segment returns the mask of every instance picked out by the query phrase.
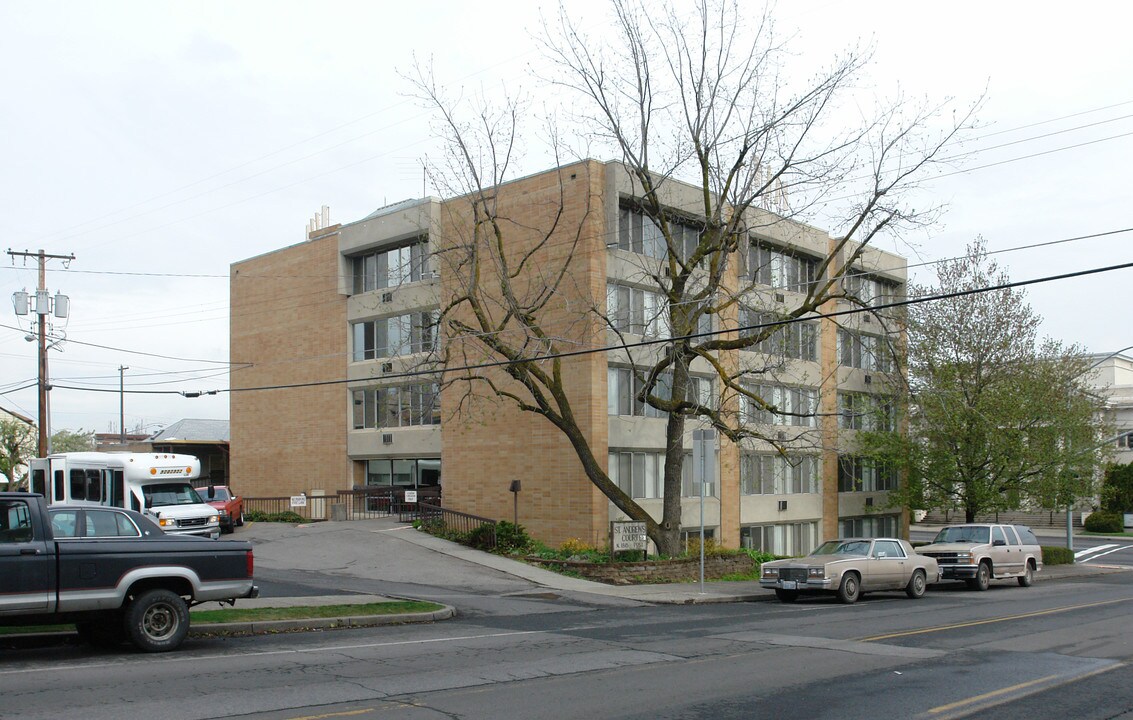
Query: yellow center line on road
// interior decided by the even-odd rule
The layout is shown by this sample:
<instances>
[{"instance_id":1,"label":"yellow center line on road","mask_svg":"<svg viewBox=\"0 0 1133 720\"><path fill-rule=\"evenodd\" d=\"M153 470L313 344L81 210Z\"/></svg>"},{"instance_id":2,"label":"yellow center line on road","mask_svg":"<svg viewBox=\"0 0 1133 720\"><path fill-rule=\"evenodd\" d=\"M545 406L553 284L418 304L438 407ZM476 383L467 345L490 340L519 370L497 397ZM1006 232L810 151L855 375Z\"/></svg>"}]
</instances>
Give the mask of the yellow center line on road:
<instances>
[{"instance_id":1,"label":"yellow center line on road","mask_svg":"<svg viewBox=\"0 0 1133 720\"><path fill-rule=\"evenodd\" d=\"M336 712L292 718L289 720L325 720L332 718L355 716L373 712L374 708L366 708L357 710Z\"/></svg>"},{"instance_id":2,"label":"yellow center line on road","mask_svg":"<svg viewBox=\"0 0 1133 720\"><path fill-rule=\"evenodd\" d=\"M1059 675L1051 675L1045 677L1003 688L969 698L933 708L927 711L926 715L931 715L943 713L964 706L970 705L988 700L998 696L1013 692L1027 688L1031 686L1051 681L1060 677Z\"/></svg>"},{"instance_id":3,"label":"yellow center line on road","mask_svg":"<svg viewBox=\"0 0 1133 720\"><path fill-rule=\"evenodd\" d=\"M1029 618L1126 602L1133 600L1133 598L1121 598L1119 599L1081 604L1019 614L938 626L858 638L853 639L859 642L871 642L956 629Z\"/></svg>"}]
</instances>

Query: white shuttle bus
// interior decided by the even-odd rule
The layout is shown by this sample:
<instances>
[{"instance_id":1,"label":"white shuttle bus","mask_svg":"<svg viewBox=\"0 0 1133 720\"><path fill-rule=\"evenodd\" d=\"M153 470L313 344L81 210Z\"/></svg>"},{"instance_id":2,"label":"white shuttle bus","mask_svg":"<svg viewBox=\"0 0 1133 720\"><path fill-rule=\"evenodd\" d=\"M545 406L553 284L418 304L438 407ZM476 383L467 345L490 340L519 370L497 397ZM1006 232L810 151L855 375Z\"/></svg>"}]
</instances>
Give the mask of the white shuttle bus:
<instances>
[{"instance_id":1,"label":"white shuttle bus","mask_svg":"<svg viewBox=\"0 0 1133 720\"><path fill-rule=\"evenodd\" d=\"M186 454L111 452L70 452L30 460L31 491L43 494L49 504L109 505L144 512L150 516L168 533L218 538L220 534L218 511L204 501L192 486L192 481L200 475L200 462L196 457Z\"/></svg>"}]
</instances>

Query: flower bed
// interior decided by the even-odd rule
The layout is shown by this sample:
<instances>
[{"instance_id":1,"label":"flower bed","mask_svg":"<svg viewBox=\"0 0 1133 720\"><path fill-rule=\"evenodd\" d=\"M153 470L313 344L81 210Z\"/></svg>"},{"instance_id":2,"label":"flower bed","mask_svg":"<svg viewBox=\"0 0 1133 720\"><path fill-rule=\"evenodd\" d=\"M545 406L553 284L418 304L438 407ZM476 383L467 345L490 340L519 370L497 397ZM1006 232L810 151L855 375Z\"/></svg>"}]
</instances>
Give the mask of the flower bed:
<instances>
[{"instance_id":1,"label":"flower bed","mask_svg":"<svg viewBox=\"0 0 1133 720\"><path fill-rule=\"evenodd\" d=\"M549 559L531 556L526 559L529 563L542 565L561 572L570 572L590 580L616 585L680 582L698 581L700 574L700 558L696 557L664 560L609 563L596 563L577 561ZM756 562L745 553L727 556L709 556L704 559L705 579L716 579L730 575L752 573Z\"/></svg>"}]
</instances>

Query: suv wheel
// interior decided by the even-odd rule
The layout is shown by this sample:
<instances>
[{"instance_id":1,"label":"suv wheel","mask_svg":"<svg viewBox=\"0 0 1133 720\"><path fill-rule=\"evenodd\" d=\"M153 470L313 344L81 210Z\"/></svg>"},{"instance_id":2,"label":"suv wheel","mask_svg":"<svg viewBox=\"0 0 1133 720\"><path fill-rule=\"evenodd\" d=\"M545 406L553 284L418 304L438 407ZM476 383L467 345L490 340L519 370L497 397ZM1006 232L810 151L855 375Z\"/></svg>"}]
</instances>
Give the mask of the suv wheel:
<instances>
[{"instance_id":1,"label":"suv wheel","mask_svg":"<svg viewBox=\"0 0 1133 720\"><path fill-rule=\"evenodd\" d=\"M1029 587L1033 584L1034 568L1030 561L1028 561L1023 575L1017 578L1019 585L1023 587Z\"/></svg>"},{"instance_id":2,"label":"suv wheel","mask_svg":"<svg viewBox=\"0 0 1133 720\"><path fill-rule=\"evenodd\" d=\"M976 577L967 581L969 588L980 591L986 591L989 587L991 575L990 565L986 562L981 562L977 571Z\"/></svg>"}]
</instances>

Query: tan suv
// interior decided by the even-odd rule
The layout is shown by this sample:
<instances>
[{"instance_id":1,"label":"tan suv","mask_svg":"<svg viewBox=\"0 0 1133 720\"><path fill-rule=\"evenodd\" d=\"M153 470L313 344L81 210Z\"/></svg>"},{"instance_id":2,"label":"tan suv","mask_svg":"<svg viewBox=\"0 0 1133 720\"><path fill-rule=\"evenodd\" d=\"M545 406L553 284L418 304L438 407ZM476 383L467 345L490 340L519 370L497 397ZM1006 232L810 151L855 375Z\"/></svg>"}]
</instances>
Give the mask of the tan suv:
<instances>
[{"instance_id":1,"label":"tan suv","mask_svg":"<svg viewBox=\"0 0 1133 720\"><path fill-rule=\"evenodd\" d=\"M939 565L943 579L963 579L972 589L987 590L990 580L1016 577L1020 586L1027 587L1032 584L1035 572L1042 571L1042 550L1036 537L1028 527L1018 525L982 524L965 524L942 528L931 544L916 548L918 553L935 558Z\"/></svg>"}]
</instances>

